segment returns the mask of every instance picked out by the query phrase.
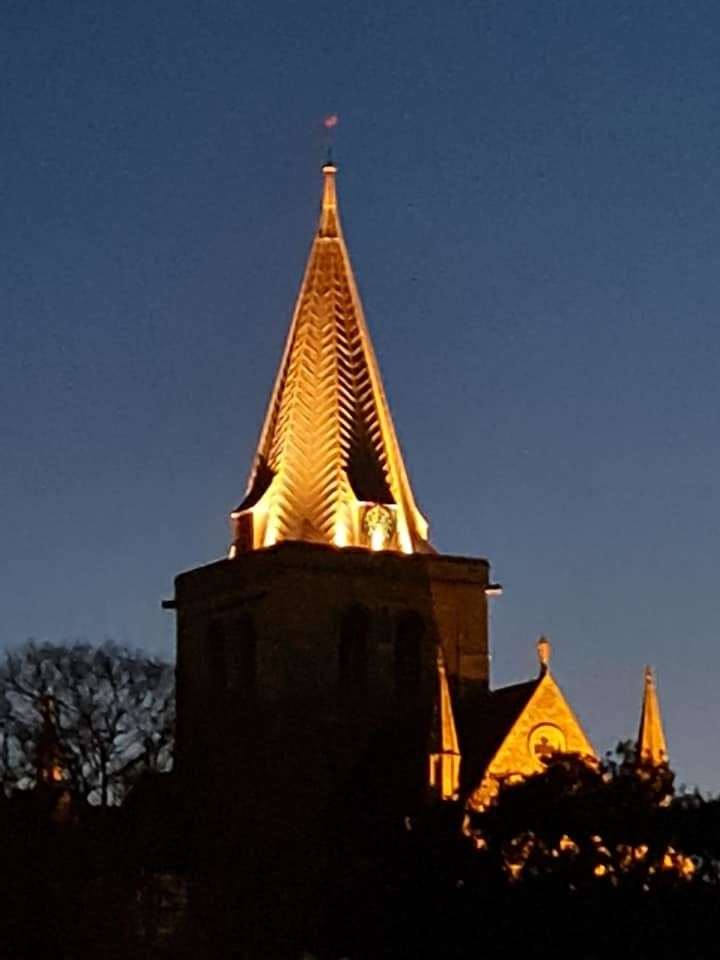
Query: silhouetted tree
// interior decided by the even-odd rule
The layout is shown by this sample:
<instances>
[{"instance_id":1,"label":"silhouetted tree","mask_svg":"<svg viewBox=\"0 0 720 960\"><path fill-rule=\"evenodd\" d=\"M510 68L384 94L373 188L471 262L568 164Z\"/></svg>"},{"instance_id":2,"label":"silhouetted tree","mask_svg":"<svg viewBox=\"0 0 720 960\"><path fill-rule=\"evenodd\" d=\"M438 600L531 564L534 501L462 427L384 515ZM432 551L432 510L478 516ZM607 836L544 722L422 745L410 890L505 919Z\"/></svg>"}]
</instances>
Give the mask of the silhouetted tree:
<instances>
[{"instance_id":1,"label":"silhouetted tree","mask_svg":"<svg viewBox=\"0 0 720 960\"><path fill-rule=\"evenodd\" d=\"M546 770L521 782L502 786L496 802L487 811L470 817L471 832L483 857L490 858L513 882L530 881L546 875L565 882L574 889L603 880L613 885L638 883L646 887L679 879L686 881L694 876L697 866L690 850L681 852L677 810L673 805L673 774L667 766L637 765L631 744L619 744L615 757L607 756L605 762L592 765L575 755L556 755L548 760Z\"/></svg>"},{"instance_id":2,"label":"silhouetted tree","mask_svg":"<svg viewBox=\"0 0 720 960\"><path fill-rule=\"evenodd\" d=\"M666 767L638 766L631 747L623 743L616 754L593 766L573 755L555 755L542 773L502 787L494 804L483 812L467 816L460 805L431 806L404 829L399 823L394 846L387 843L370 870L336 902L329 926L327 955L380 958L413 957L548 957L590 960L626 956L653 959L666 956L707 957L706 941L720 939L720 915L715 907L720 883L720 802L673 792L673 773Z\"/></svg>"},{"instance_id":3,"label":"silhouetted tree","mask_svg":"<svg viewBox=\"0 0 720 960\"><path fill-rule=\"evenodd\" d=\"M50 777L62 782L77 798L102 806L119 803L140 775L148 771L166 772L172 765L174 714L174 671L172 665L109 642L98 648L87 644L59 645L29 643L17 650L7 652L0 668L0 775L5 792L34 786L51 763Z\"/></svg>"}]
</instances>

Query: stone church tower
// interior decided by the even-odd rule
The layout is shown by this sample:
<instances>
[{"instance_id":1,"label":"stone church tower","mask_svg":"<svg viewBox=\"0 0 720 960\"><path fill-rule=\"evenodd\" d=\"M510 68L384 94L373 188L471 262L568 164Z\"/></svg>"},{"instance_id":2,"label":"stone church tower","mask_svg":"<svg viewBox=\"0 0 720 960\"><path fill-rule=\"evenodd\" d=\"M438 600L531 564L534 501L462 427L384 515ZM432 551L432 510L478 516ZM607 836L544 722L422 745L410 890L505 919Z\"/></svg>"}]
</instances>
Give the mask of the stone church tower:
<instances>
[{"instance_id":1,"label":"stone church tower","mask_svg":"<svg viewBox=\"0 0 720 960\"><path fill-rule=\"evenodd\" d=\"M231 515L232 541L227 559L182 574L175 580L178 639L178 769L242 769L248 749L254 754L242 789L259 780L259 764L267 762L260 789L297 766L288 785L296 804L304 792L319 793L319 785L377 746L376 733L419 711L430 716L437 683L437 649L441 646L451 687L469 695L488 686L487 592L492 591L487 560L440 556L429 543L427 522L418 509L395 432L341 228L336 195L336 167L325 165L320 217L244 498ZM419 786L425 773L425 748L418 759ZM227 718L224 737L217 737L219 713ZM296 746L288 751L286 724ZM298 737L309 741L298 751Z\"/></svg>"},{"instance_id":2,"label":"stone church tower","mask_svg":"<svg viewBox=\"0 0 720 960\"><path fill-rule=\"evenodd\" d=\"M493 591L487 561L439 555L430 544L427 521L417 507L385 395L341 227L336 194L336 166L327 163L324 168L320 216L244 498L231 515L232 537L228 558L177 576L175 599L164 604L177 612L177 772L199 814L228 841L242 843L250 873L264 875L266 888L277 864L295 864L298 888L307 884L309 850L315 870L333 818L412 812L427 798L428 752L438 700L438 650L441 654L446 713L450 710L449 691L470 701L488 688L487 596ZM433 747L437 784L448 783L441 745Z\"/></svg>"}]
</instances>

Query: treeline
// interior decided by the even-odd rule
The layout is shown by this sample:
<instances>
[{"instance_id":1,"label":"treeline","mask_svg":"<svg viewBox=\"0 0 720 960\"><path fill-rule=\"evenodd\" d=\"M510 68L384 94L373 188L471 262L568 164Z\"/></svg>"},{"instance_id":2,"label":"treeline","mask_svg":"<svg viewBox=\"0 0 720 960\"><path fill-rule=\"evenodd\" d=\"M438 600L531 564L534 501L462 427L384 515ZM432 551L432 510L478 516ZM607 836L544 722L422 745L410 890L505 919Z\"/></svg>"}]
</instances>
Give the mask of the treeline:
<instances>
[{"instance_id":1,"label":"treeline","mask_svg":"<svg viewBox=\"0 0 720 960\"><path fill-rule=\"evenodd\" d=\"M554 756L543 773L501 789L496 802L484 812L469 814L457 805L427 809L398 840L392 856L376 859L377 876L346 888L342 904L334 910L332 954L379 960L399 957L488 958L515 956L580 960L615 958L716 957L720 932L720 801L704 799L699 793L676 793L670 769L637 764L631 744L621 744L614 755L592 768L575 756Z\"/></svg>"},{"instance_id":2,"label":"treeline","mask_svg":"<svg viewBox=\"0 0 720 960\"><path fill-rule=\"evenodd\" d=\"M332 854L317 857L327 874L321 905L305 941L266 951L262 957L370 960L473 960L516 956L581 960L716 956L720 928L720 801L676 790L671 769L638 764L629 744L593 767L572 756L553 756L543 773L501 788L496 803L481 813L468 812L462 804L430 805L395 818L377 819L360 796L349 797L332 834ZM89 958L202 957L208 960L246 956L244 919L255 892L243 868L243 850L212 847L198 833L198 819L173 774L174 673L171 665L119 647L29 645L8 654L0 664L0 956ZM259 930L282 926L283 916L255 917ZM286 830L297 829L289 801Z\"/></svg>"}]
</instances>

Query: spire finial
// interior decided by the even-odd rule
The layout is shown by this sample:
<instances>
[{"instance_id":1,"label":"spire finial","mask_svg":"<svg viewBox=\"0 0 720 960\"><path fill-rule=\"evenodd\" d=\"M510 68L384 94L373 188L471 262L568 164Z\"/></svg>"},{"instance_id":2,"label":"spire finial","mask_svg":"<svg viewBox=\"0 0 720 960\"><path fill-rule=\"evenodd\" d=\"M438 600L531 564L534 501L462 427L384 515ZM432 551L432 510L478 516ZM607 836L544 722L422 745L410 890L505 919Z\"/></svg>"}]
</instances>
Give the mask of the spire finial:
<instances>
[{"instance_id":1,"label":"spire finial","mask_svg":"<svg viewBox=\"0 0 720 960\"><path fill-rule=\"evenodd\" d=\"M336 186L335 176L337 172L337 168L335 164L329 161L323 165L322 169L324 178L320 220L318 232L320 237L329 238L336 238L339 234L339 225Z\"/></svg>"},{"instance_id":2,"label":"spire finial","mask_svg":"<svg viewBox=\"0 0 720 960\"><path fill-rule=\"evenodd\" d=\"M549 667L552 650L549 640L543 635L541 635L538 640L536 646L540 667L541 676L549 672Z\"/></svg>"}]
</instances>

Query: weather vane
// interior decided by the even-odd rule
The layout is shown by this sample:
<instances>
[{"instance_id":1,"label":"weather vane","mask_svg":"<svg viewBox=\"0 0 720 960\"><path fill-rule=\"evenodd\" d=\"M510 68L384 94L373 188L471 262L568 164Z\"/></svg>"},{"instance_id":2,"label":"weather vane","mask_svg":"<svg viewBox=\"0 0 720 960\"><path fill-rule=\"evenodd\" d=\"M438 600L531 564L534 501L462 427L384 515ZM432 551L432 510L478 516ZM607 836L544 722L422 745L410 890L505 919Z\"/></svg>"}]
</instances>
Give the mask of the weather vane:
<instances>
[{"instance_id":1,"label":"weather vane","mask_svg":"<svg viewBox=\"0 0 720 960\"><path fill-rule=\"evenodd\" d=\"M339 116L335 113L331 113L326 116L323 121L323 125L325 133L326 161L327 164L333 164L334 131L339 122Z\"/></svg>"}]
</instances>

